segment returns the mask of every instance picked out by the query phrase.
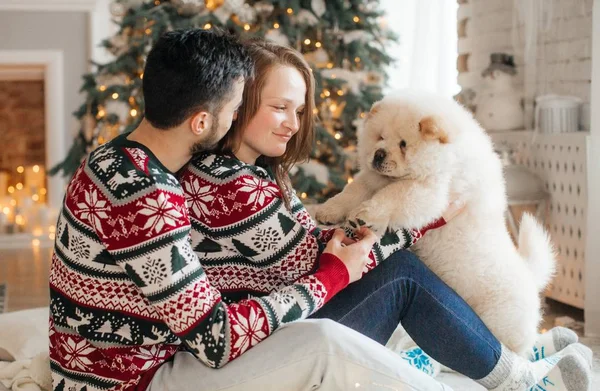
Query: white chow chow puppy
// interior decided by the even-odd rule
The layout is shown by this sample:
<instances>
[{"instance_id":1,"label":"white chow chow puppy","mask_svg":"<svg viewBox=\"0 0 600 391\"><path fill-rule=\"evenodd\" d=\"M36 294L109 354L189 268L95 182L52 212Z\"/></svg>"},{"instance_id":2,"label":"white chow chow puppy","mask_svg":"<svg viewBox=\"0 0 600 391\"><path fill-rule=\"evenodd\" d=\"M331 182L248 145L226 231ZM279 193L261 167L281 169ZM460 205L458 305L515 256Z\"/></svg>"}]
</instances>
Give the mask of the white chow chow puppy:
<instances>
[{"instance_id":1,"label":"white chow chow puppy","mask_svg":"<svg viewBox=\"0 0 600 391\"><path fill-rule=\"evenodd\" d=\"M421 228L440 218L454 199L465 208L441 228L430 231L412 248L431 269L464 298L501 342L514 351L523 354L529 353L535 341L542 314L540 295L553 276L555 265L555 256L546 231L529 215L525 215L521 223L518 250L514 245L505 225L506 197L501 161L494 151L489 137L468 112L453 100L421 93L409 92L388 97L373 105L360 134L358 148L361 170L352 183L317 210L316 219L325 223L339 223L347 220L368 225L380 234L387 228Z\"/></svg>"}]
</instances>

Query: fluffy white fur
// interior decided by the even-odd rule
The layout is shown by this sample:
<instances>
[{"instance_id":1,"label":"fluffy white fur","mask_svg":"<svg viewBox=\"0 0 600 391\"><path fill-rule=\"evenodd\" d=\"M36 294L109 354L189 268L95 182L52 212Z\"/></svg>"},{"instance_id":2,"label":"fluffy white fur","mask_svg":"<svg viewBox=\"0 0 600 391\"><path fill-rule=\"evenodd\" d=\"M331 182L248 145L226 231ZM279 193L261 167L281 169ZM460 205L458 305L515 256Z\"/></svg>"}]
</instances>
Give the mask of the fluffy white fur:
<instances>
[{"instance_id":1,"label":"fluffy white fur","mask_svg":"<svg viewBox=\"0 0 600 391\"><path fill-rule=\"evenodd\" d=\"M525 354L533 347L541 317L540 294L554 274L555 256L546 231L529 215L525 215L521 224L518 249L514 245L505 225L507 203L501 162L493 150L491 139L469 113L453 100L421 93L408 92L388 97L374 105L359 136L358 150L362 169L353 182L319 209L316 218L322 222L339 223L346 219L364 222L380 234L388 227L397 228L402 227L421 228L440 217L454 199L465 203L464 210L444 226L429 232L412 248L429 267L464 298L501 342L517 353Z\"/></svg>"}]
</instances>

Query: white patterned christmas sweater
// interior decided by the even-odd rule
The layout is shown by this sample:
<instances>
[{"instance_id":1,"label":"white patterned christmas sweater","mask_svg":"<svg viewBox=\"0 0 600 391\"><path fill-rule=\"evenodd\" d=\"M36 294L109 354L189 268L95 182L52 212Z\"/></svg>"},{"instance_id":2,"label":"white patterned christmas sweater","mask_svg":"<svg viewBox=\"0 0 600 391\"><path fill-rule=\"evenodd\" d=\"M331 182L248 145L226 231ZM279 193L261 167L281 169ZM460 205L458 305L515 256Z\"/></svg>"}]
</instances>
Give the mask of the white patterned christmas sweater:
<instances>
[{"instance_id":1,"label":"white patterned christmas sweater","mask_svg":"<svg viewBox=\"0 0 600 391\"><path fill-rule=\"evenodd\" d=\"M54 390L144 390L158 367L183 348L211 367L219 367L234 359L274 331L277 326L305 316L321 306L348 283L348 273L342 262L330 253L321 256L318 270L295 280L293 284L274 291L268 296L240 301L234 304L227 304L191 247L189 218L184 193L178 181L147 148L126 138L126 133L95 150L76 172L68 187L59 219L50 274L50 356Z\"/></svg>"},{"instance_id":2,"label":"white patterned christmas sweater","mask_svg":"<svg viewBox=\"0 0 600 391\"><path fill-rule=\"evenodd\" d=\"M179 179L186 194L192 228L192 245L194 250L203 261L205 272L220 291L225 301L233 303L251 296L269 295L281 287L291 284L313 273L319 267L320 255L333 233L333 229L325 230L319 229L299 199L293 193L290 211L285 207L280 189L269 171L259 166L246 164L231 155L204 153L196 156L180 174ZM409 247L421 237L424 230L401 230L396 232L388 231L373 248L365 272L373 268L395 251ZM261 339L267 336L270 331L280 326L287 313L279 313L283 309L297 307L294 311L304 317L317 310L319 306L304 307L298 304L296 295L286 296L278 295L282 305L277 307L265 307L266 312L257 314L264 317Z\"/></svg>"}]
</instances>

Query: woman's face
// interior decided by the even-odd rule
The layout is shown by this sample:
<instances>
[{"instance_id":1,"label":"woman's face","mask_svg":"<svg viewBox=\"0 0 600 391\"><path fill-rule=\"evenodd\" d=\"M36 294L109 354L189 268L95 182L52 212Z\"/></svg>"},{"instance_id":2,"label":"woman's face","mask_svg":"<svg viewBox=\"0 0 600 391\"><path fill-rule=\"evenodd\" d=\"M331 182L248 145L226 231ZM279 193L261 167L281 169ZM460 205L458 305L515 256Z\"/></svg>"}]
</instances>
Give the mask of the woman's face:
<instances>
[{"instance_id":1,"label":"woman's face","mask_svg":"<svg viewBox=\"0 0 600 391\"><path fill-rule=\"evenodd\" d=\"M253 164L259 156L277 157L285 153L288 141L298 132L300 125L300 118L305 106L306 84L301 74L296 68L288 66L275 66L269 72L261 92L260 103L258 110L245 129L242 130L242 140L239 148L235 153L236 157L246 163Z\"/></svg>"}]
</instances>

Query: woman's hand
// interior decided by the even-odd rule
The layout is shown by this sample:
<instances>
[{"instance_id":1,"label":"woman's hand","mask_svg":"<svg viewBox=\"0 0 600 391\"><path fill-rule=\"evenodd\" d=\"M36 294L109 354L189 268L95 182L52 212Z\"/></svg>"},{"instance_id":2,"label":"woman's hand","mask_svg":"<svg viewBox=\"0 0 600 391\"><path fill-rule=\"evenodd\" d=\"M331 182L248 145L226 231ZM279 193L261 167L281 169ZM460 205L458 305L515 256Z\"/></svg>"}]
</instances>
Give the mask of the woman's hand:
<instances>
[{"instance_id":1,"label":"woman's hand","mask_svg":"<svg viewBox=\"0 0 600 391\"><path fill-rule=\"evenodd\" d=\"M372 231L365 227L362 227L356 231L357 241L347 237L342 229L336 229L330 241L328 242L324 252L333 254L341 260L348 270L350 283L357 281L362 277L364 269L369 260L369 254L374 244L377 240L377 236Z\"/></svg>"}]
</instances>

